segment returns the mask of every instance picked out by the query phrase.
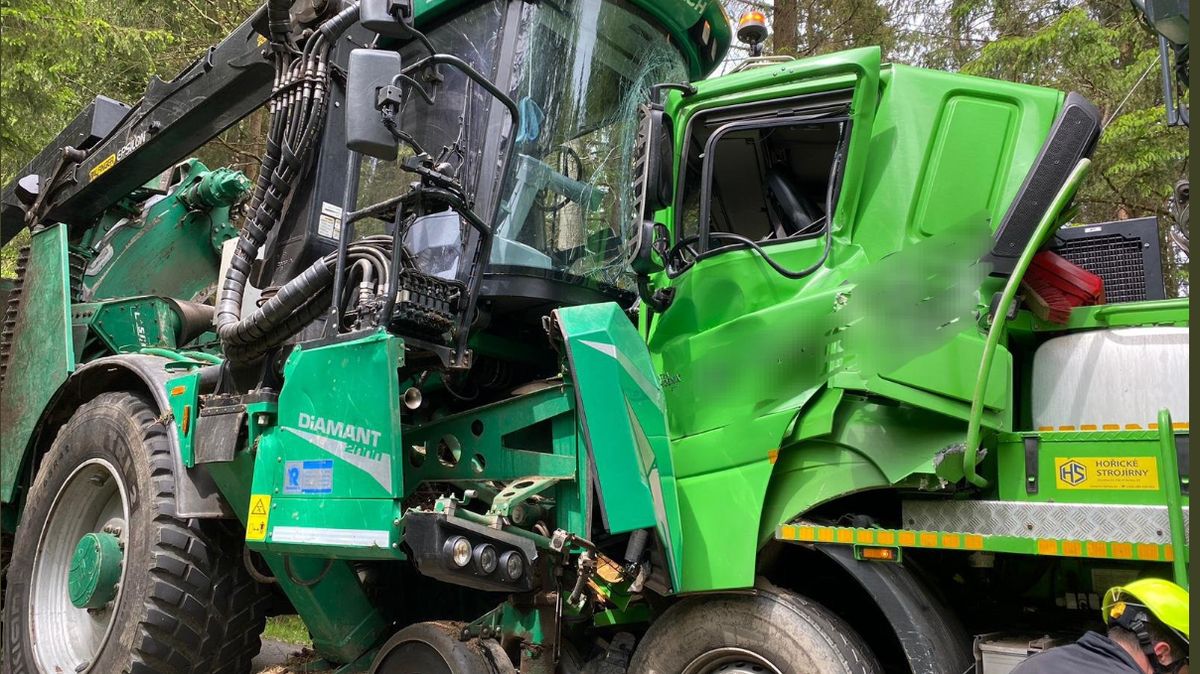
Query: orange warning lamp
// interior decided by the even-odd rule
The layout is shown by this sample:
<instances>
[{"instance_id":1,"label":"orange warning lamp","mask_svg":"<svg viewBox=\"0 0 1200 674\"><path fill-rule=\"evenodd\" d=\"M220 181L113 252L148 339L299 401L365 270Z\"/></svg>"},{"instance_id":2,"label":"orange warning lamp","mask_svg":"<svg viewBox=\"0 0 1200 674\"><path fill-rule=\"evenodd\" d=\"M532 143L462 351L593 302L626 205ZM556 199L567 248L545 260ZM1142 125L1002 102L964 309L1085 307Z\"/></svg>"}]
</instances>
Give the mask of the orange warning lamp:
<instances>
[{"instance_id":1,"label":"orange warning lamp","mask_svg":"<svg viewBox=\"0 0 1200 674\"><path fill-rule=\"evenodd\" d=\"M738 22L737 35L738 39L749 47L750 56L761 56L763 52L763 45L768 35L766 17L762 11L752 10L743 14Z\"/></svg>"}]
</instances>

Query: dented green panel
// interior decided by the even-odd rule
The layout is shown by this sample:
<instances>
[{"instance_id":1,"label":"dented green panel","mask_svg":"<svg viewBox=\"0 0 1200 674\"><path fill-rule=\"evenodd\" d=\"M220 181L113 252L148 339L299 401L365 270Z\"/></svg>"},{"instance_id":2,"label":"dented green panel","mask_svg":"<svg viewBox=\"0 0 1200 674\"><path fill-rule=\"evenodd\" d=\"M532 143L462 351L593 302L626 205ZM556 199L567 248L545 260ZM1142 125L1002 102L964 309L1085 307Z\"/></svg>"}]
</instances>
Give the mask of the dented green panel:
<instances>
[{"instance_id":1,"label":"dented green panel","mask_svg":"<svg viewBox=\"0 0 1200 674\"><path fill-rule=\"evenodd\" d=\"M36 423L54 394L76 367L70 326L71 290L66 225L59 224L44 228L32 235L27 266L19 281L20 300L3 383L0 388L0 466L0 501L12 503L18 475L24 464L26 450Z\"/></svg>"},{"instance_id":2,"label":"dented green panel","mask_svg":"<svg viewBox=\"0 0 1200 674\"><path fill-rule=\"evenodd\" d=\"M627 315L614 303L567 307L554 312L566 346L570 372L578 393L581 424L590 459L599 487L599 502L608 529L615 533L655 527L665 550L671 573L678 588L683 545L676 489L676 473L668 440L663 393L644 343Z\"/></svg>"}]
</instances>

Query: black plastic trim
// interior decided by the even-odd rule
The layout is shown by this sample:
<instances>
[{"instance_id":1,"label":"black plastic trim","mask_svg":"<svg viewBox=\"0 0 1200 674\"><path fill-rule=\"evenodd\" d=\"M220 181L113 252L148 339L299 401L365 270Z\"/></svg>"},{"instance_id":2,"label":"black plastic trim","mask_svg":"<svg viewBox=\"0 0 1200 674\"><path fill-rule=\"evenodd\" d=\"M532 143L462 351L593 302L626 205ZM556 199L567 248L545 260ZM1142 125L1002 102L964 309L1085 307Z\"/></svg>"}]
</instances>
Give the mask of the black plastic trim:
<instances>
[{"instance_id":1,"label":"black plastic trim","mask_svg":"<svg viewBox=\"0 0 1200 674\"><path fill-rule=\"evenodd\" d=\"M897 637L913 674L959 674L970 670L973 663L971 641L955 615L944 605L902 564L855 560L852 546L818 545L817 549L822 551L851 575L874 600Z\"/></svg>"},{"instance_id":2,"label":"black plastic trim","mask_svg":"<svg viewBox=\"0 0 1200 674\"><path fill-rule=\"evenodd\" d=\"M984 261L992 263L992 276L1006 276L1010 274L1050 204L1080 160L1091 156L1101 133L1101 118L1099 109L1080 94L1072 92L1067 95L1062 108L1030 170L995 233L992 251L984 257Z\"/></svg>"}]
</instances>

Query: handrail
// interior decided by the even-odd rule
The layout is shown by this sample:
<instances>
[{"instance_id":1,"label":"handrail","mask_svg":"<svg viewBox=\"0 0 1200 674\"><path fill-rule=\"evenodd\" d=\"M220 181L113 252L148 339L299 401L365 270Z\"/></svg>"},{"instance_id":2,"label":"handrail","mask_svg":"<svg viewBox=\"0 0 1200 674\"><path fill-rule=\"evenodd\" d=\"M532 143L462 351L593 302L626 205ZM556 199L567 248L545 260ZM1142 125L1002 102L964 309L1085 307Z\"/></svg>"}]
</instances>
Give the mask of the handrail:
<instances>
[{"instance_id":1,"label":"handrail","mask_svg":"<svg viewBox=\"0 0 1200 674\"><path fill-rule=\"evenodd\" d=\"M1187 569L1188 546L1185 536L1177 450L1171 416L1168 409L1162 409L1158 415L1159 445L1160 452L1159 473L1166 499L1166 504L1169 521L1172 547L1172 567L1175 583L1186 589L1189 587Z\"/></svg>"},{"instance_id":2,"label":"handrail","mask_svg":"<svg viewBox=\"0 0 1200 674\"><path fill-rule=\"evenodd\" d=\"M995 352L1011 305L1024 275L1036 253L1055 229L1062 211L1069 203L1089 169L1090 160L1085 158L1080 160L1046 209L1010 275L994 312L992 323L988 332L973 395L963 460L964 476L968 482L981 488L989 485L988 480L977 473L977 469L984 398Z\"/></svg>"},{"instance_id":3,"label":"handrail","mask_svg":"<svg viewBox=\"0 0 1200 674\"><path fill-rule=\"evenodd\" d=\"M1187 306L1188 302L1187 298L1170 298L1172 299L1154 300L1105 305L1097 308L1094 313L1098 317L1156 310L1177 308L1181 306Z\"/></svg>"}]
</instances>

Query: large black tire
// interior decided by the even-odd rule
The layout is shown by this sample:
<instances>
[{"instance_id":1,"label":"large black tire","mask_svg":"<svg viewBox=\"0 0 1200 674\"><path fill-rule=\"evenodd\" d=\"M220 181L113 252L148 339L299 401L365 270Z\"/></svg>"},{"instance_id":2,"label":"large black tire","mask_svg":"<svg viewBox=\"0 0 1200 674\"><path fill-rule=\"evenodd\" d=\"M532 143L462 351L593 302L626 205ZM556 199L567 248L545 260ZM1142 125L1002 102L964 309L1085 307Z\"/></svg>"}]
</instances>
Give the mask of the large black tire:
<instances>
[{"instance_id":1,"label":"large black tire","mask_svg":"<svg viewBox=\"0 0 1200 674\"><path fill-rule=\"evenodd\" d=\"M19 674L40 672L31 633L31 596L42 531L58 513L53 504L80 467L90 462L106 462L127 495L127 518L124 529L123 575L118 596L108 609L112 626L83 671L101 674L128 672L135 674L244 674L258 648L257 639L239 638L235 631L256 624L261 631L261 619L248 620L237 617L244 604L230 594L245 588L239 543L232 541L215 522L177 518L172 459L166 428L145 399L129 392L104 393L81 407L60 430L32 485L15 539L4 612L4 671ZM237 639L234 653L218 646ZM76 671L73 663L62 671Z\"/></svg>"},{"instance_id":2,"label":"large black tire","mask_svg":"<svg viewBox=\"0 0 1200 674\"><path fill-rule=\"evenodd\" d=\"M222 553L216 557L214 601L204 652L213 654L207 672L213 674L248 674L252 668L252 661L261 649L261 636L265 628L267 612L273 599L269 586L260 583L246 570L243 559L244 535L242 528L230 526L219 531L217 522L209 522L209 530Z\"/></svg>"},{"instance_id":3,"label":"large black tire","mask_svg":"<svg viewBox=\"0 0 1200 674\"><path fill-rule=\"evenodd\" d=\"M371 674L495 674L497 670L491 663L488 655L477 641L461 642L459 638L462 623L438 622L417 623L404 628L387 641L377 655L370 670Z\"/></svg>"},{"instance_id":4,"label":"large black tire","mask_svg":"<svg viewBox=\"0 0 1200 674\"><path fill-rule=\"evenodd\" d=\"M858 635L842 620L824 608L798 595L768 585L752 595L699 596L681 601L655 620L636 649L629 668L630 674L715 674L719 672L767 672L764 663L784 674L875 674L882 671L876 660Z\"/></svg>"}]
</instances>

